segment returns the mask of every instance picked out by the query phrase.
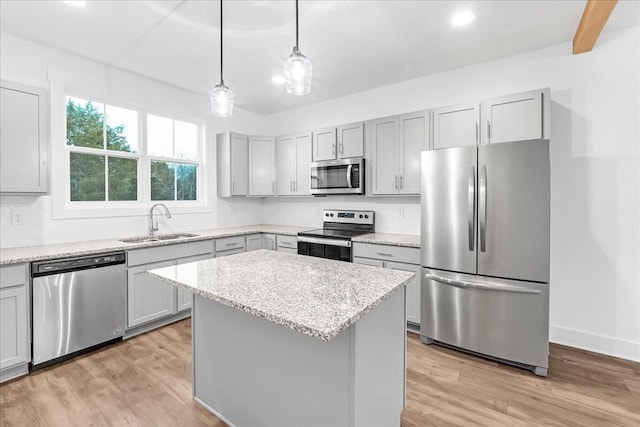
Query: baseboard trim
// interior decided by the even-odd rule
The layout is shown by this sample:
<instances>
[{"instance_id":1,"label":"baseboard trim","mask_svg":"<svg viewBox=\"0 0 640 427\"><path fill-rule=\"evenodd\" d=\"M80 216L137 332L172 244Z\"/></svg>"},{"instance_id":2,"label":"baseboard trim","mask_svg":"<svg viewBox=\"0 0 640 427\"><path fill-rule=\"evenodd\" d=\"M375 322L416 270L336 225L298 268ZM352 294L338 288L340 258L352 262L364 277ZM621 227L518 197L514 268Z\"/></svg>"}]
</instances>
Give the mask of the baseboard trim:
<instances>
[{"instance_id":1,"label":"baseboard trim","mask_svg":"<svg viewBox=\"0 0 640 427\"><path fill-rule=\"evenodd\" d=\"M640 342L609 337L572 329L554 326L550 326L550 334L549 338L550 342L577 348L637 362L640 362Z\"/></svg>"}]
</instances>

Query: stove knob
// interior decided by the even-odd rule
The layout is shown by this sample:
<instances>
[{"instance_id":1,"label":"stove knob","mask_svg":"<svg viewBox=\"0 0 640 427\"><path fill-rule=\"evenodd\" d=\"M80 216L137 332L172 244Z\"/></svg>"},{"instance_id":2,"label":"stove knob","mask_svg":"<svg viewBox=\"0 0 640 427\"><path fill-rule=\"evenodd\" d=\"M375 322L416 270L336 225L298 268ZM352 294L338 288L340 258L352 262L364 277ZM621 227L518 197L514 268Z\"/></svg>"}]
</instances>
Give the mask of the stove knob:
<instances>
[{"instance_id":1,"label":"stove knob","mask_svg":"<svg viewBox=\"0 0 640 427\"><path fill-rule=\"evenodd\" d=\"M329 214L330 213L325 213L325 217L326 215L328 218Z\"/></svg>"},{"instance_id":2,"label":"stove knob","mask_svg":"<svg viewBox=\"0 0 640 427\"><path fill-rule=\"evenodd\" d=\"M335 214L331 213L330 216L333 217L334 215Z\"/></svg>"},{"instance_id":3,"label":"stove knob","mask_svg":"<svg viewBox=\"0 0 640 427\"><path fill-rule=\"evenodd\" d=\"M363 216L362 213L361 215L360 213L359 218L361 218L362 220Z\"/></svg>"},{"instance_id":4,"label":"stove knob","mask_svg":"<svg viewBox=\"0 0 640 427\"><path fill-rule=\"evenodd\" d=\"M366 215L365 214L365 218L368 218L370 216Z\"/></svg>"}]
</instances>

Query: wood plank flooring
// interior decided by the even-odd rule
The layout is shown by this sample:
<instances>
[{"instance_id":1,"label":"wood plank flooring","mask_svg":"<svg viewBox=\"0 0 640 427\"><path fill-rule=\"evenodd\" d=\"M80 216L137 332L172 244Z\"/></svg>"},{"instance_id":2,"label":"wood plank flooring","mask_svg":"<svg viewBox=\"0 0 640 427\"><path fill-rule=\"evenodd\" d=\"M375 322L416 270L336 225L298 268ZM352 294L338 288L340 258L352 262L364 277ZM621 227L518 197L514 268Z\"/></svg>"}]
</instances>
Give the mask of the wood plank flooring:
<instances>
[{"instance_id":1,"label":"wood plank flooring","mask_svg":"<svg viewBox=\"0 0 640 427\"><path fill-rule=\"evenodd\" d=\"M407 404L402 417L402 427L483 425L490 426L552 425L559 426L640 426L640 364L557 345L551 345L549 378L539 378L529 372L437 346L420 344L417 334L408 334ZM222 422L194 402L191 395L191 322L187 319L106 348L42 370L0 386L0 426L225 426Z\"/></svg>"}]
</instances>

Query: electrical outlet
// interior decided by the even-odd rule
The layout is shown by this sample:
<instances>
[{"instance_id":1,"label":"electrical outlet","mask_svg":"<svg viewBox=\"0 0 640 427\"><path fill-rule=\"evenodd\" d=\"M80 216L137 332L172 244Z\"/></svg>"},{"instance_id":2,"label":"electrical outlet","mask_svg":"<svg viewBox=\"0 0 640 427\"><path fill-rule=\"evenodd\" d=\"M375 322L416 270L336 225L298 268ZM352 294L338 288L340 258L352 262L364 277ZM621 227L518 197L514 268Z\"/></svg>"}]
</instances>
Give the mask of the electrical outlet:
<instances>
[{"instance_id":1,"label":"electrical outlet","mask_svg":"<svg viewBox=\"0 0 640 427\"><path fill-rule=\"evenodd\" d=\"M22 226L26 224L26 213L23 209L19 209L11 211L11 225L14 226Z\"/></svg>"}]
</instances>

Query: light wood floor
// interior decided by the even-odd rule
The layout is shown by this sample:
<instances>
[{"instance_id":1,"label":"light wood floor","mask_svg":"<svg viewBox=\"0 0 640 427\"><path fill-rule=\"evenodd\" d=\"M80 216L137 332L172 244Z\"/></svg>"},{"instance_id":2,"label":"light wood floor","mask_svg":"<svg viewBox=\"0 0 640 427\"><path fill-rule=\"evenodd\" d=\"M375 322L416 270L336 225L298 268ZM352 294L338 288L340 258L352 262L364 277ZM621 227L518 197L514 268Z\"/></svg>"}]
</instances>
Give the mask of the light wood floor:
<instances>
[{"instance_id":1,"label":"light wood floor","mask_svg":"<svg viewBox=\"0 0 640 427\"><path fill-rule=\"evenodd\" d=\"M555 345L551 346L549 378L539 378L529 372L440 347L422 345L416 335L408 334L407 407L403 414L403 427L458 425L516 426L521 425L564 425L587 426L611 425L640 426L640 364ZM191 358L190 323L188 319L34 373L0 386L0 426L224 426L224 424L192 401L190 364Z\"/></svg>"}]
</instances>

